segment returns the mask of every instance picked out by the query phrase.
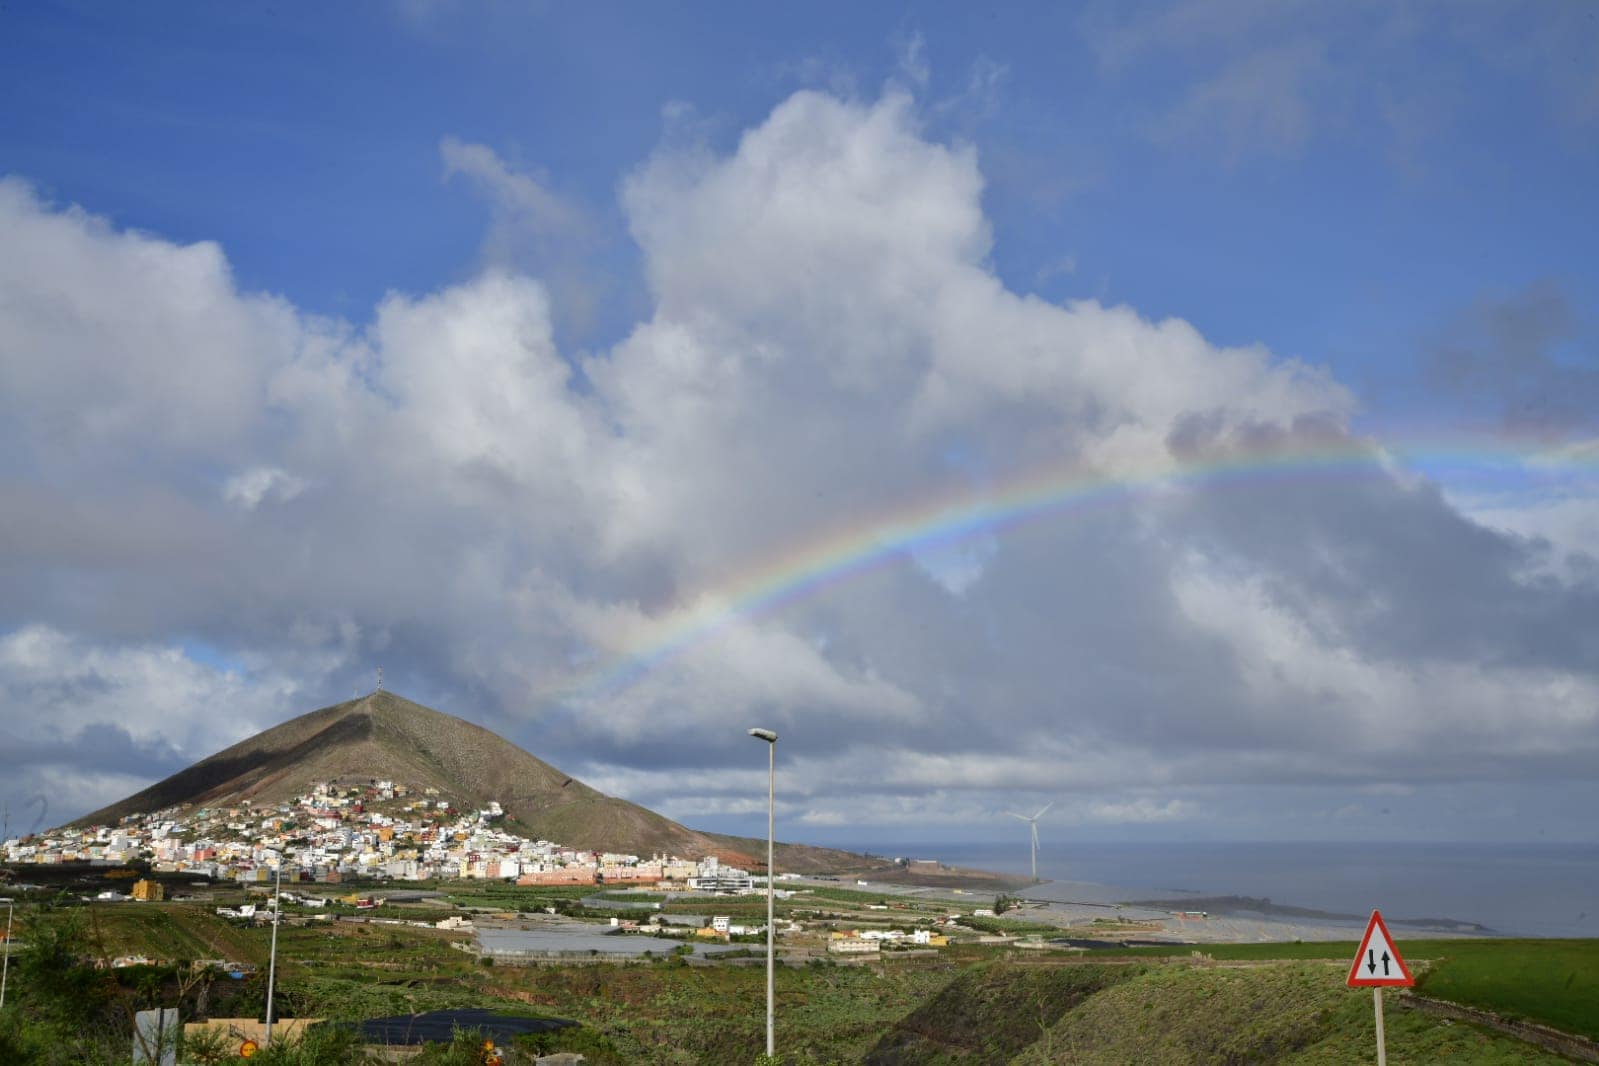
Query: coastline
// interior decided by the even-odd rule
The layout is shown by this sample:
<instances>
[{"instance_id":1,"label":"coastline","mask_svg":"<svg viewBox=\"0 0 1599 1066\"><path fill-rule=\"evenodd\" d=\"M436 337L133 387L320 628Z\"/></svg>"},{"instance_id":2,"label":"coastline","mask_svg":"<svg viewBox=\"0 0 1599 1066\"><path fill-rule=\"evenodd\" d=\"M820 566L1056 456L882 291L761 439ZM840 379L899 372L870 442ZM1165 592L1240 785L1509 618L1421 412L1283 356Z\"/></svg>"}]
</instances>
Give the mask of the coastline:
<instances>
[{"instance_id":1,"label":"coastline","mask_svg":"<svg viewBox=\"0 0 1599 1066\"><path fill-rule=\"evenodd\" d=\"M1082 903L1157 903L1180 909L1238 912L1247 917L1337 925L1345 915L1363 923L1374 908L1412 931L1537 938L1599 938L1599 844L1551 842L1465 843L1456 842L1184 842L1046 843L1037 857L1042 884L1029 884L1027 846L1001 843L909 845L917 854L1013 877L1024 895Z\"/></svg>"},{"instance_id":2,"label":"coastline","mask_svg":"<svg viewBox=\"0 0 1599 1066\"><path fill-rule=\"evenodd\" d=\"M1065 938L1088 938L1097 943L1155 943L1172 944L1314 942L1358 939L1367 917L1282 905L1248 897L1182 896L1170 899L1136 899L1137 891L1093 882L1053 881L1017 885L1013 877L1008 888L994 894L1013 895L1019 902L1003 917L1033 924L1055 925ZM848 887L859 891L942 901L970 907L1004 880L1003 875L976 871L964 871L975 876L965 884L919 884L865 877L849 882L827 878L801 877L790 882L796 886ZM1397 919L1389 923L1430 939L1498 936L1496 931L1477 924L1453 919Z\"/></svg>"}]
</instances>

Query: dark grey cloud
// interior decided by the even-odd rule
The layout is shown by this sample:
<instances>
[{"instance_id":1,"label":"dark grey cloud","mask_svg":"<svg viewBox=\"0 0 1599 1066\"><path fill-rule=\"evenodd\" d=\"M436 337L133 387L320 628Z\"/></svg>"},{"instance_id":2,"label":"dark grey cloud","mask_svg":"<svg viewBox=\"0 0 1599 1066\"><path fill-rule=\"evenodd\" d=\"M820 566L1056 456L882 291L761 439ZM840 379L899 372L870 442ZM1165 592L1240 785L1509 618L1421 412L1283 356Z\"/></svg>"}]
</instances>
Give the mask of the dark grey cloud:
<instances>
[{"instance_id":1,"label":"dark grey cloud","mask_svg":"<svg viewBox=\"0 0 1599 1066\"><path fill-rule=\"evenodd\" d=\"M1484 297L1450 324L1428 353L1428 367L1433 383L1461 398L1496 409L1508 430L1554 438L1599 427L1599 333L1579 314L1562 285L1546 278L1509 295Z\"/></svg>"},{"instance_id":2,"label":"dark grey cloud","mask_svg":"<svg viewBox=\"0 0 1599 1066\"><path fill-rule=\"evenodd\" d=\"M125 773L132 769L156 777L162 777L186 766L190 760L164 738L137 739L121 726L107 722L95 722L81 728L74 735L14 736L0 735L0 768L12 775L44 767L65 768L84 773L110 771ZM140 717L152 713L145 706L127 707L129 716ZM71 692L60 694L71 699Z\"/></svg>"}]
</instances>

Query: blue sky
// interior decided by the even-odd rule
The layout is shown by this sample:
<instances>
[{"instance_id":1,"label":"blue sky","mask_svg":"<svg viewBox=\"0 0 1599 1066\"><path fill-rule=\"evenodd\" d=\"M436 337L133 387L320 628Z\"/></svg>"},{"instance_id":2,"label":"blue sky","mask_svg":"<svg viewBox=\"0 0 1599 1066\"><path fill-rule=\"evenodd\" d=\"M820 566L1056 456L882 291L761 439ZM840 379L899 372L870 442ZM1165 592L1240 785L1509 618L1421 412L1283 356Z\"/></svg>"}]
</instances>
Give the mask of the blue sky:
<instances>
[{"instance_id":1,"label":"blue sky","mask_svg":"<svg viewBox=\"0 0 1599 1066\"><path fill-rule=\"evenodd\" d=\"M702 824L748 829L750 796L720 769L740 748L655 749L637 731L653 718L692 732L764 714L802 731L792 810L813 835L880 840L910 817L908 785L865 788L857 826L828 804L830 774L875 764L871 738L914 721L898 765L927 776L936 823L968 836L994 810L1053 796L1037 738L1083 727L1052 765L1154 765L1148 781L1079 783L1072 832L1102 836L1466 835L1492 810L1510 835L1592 836L1568 811L1596 782L1561 760L1598 745L1589 693L1599 684L1595 576L1599 307L1599 18L1588 3L1311 5L1228 0L1123 5L559 5L419 0L341 5L9 4L0 13L0 157L12 271L0 280L7 497L30 520L0 529L8 555L0 680L18 712L0 728L48 753L138 702L230 700L255 729L359 689L380 659L403 691L483 721L599 784ZM1250 497L1241 514L1153 499L1111 519L982 540L758 621L600 706L562 706L563 670L632 651L755 563L891 502L1001 482L1030 465L1146 469L1197 432L1218 449L1314 425L1404 457L1333 499ZM173 710L167 729L131 730L116 773L75 774L40 754L23 786L85 809L236 738L200 713ZM1083 635L1096 710L1042 712L1052 654L1016 636L1039 623ZM1329 740L1299 715L1324 704L1363 771L1304 781L1285 768ZM1234 754L1205 767L1210 743L1164 715L1189 684L1201 684ZM1411 819L1357 811L1342 790L1420 788ZM1475 582L1506 610L1463 613L1442 590ZM1454 720L1427 695L1454 685L1483 701ZM1358 585L1427 568L1406 601ZM1214 677L1204 663L1244 631L1263 635ZM1375 699L1404 741L1382 746L1360 708ZM963 736L958 705L988 706L994 735ZM1536 723L1515 718L1531 692L1571 701ZM889 631L905 609L927 618L921 644ZM86 674L50 670L56 656L99 662ZM1076 592L1091 585L1118 607L1098 612ZM131 508L130 529L81 532ZM1436 735L1465 740L1429 761Z\"/></svg>"},{"instance_id":2,"label":"blue sky","mask_svg":"<svg viewBox=\"0 0 1599 1066\"><path fill-rule=\"evenodd\" d=\"M17 4L1 49L15 106L0 118L7 166L55 197L178 240L220 240L244 288L280 292L309 310L358 317L387 290L423 291L474 271L486 212L464 183L445 181L436 147L443 136L487 144L580 202L603 230L602 269L625 284L635 260L614 201L617 183L671 133L670 108L688 107L695 134L724 149L793 89L820 85L870 97L914 66L930 136L974 143L983 161L997 270L1012 288L1054 298L1092 296L1186 319L1222 344L1262 343L1372 382L1373 402L1426 405L1408 374L1428 340L1467 307L1549 279L1584 309L1599 297L1595 263L1577 236L1596 222L1590 191L1599 181L1593 129L1592 12L1573 2L1447 12L1435 6L1246 18L1251 4L1214 4L1215 36L1181 40L1167 8L1145 4L1144 25L1124 8L1032 4L997 13L959 5L812 5L784 11L733 4L556 11L540 4L436 4L331 8ZM1206 88L1278 48L1299 61L1247 85L1273 97L1193 106ZM612 342L639 309L621 300L582 340Z\"/></svg>"}]
</instances>

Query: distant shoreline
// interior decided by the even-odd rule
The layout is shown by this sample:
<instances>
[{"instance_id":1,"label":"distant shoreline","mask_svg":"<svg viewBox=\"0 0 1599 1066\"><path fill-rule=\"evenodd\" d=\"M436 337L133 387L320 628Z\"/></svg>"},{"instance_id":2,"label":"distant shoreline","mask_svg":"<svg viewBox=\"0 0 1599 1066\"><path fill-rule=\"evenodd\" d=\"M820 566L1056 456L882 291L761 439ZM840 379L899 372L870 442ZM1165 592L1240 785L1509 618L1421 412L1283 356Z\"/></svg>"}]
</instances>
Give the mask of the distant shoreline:
<instances>
[{"instance_id":1,"label":"distant shoreline","mask_svg":"<svg viewBox=\"0 0 1599 1066\"><path fill-rule=\"evenodd\" d=\"M1364 915L1349 914L1273 903L1270 899L1230 895L1226 896L1185 897L1178 899L1127 900L1126 905L1159 909L1173 909L1212 912L1222 914L1258 914L1269 917L1360 923L1368 918ZM1421 930L1466 933L1477 935L1501 935L1495 930L1479 923L1447 918L1389 918L1385 916L1385 922L1391 926L1402 926Z\"/></svg>"}]
</instances>

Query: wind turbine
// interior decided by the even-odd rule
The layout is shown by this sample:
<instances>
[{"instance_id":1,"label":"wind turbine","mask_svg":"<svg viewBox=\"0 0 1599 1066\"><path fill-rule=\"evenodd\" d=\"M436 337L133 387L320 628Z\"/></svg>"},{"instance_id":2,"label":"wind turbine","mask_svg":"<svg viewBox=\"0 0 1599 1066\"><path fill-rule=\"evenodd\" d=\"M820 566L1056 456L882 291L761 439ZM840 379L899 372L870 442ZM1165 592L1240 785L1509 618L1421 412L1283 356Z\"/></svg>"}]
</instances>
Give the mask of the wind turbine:
<instances>
[{"instance_id":1,"label":"wind turbine","mask_svg":"<svg viewBox=\"0 0 1599 1066\"><path fill-rule=\"evenodd\" d=\"M1053 800L1030 817L1012 812L1003 812L1006 814L1028 823L1030 827L1031 843L1032 881L1037 882L1037 857L1038 843L1037 822L1053 805Z\"/></svg>"}]
</instances>

